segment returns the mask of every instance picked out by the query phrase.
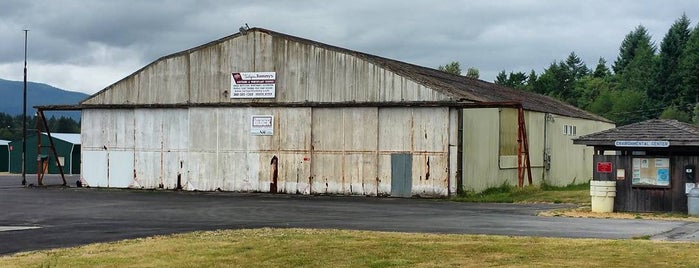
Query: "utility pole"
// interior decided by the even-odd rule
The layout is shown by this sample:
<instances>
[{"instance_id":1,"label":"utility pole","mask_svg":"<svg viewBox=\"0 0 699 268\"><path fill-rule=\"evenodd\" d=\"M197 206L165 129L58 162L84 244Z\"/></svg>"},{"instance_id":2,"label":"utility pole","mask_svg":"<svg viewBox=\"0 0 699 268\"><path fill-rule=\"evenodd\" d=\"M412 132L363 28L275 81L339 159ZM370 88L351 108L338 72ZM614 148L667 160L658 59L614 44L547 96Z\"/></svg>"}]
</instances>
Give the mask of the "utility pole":
<instances>
[{"instance_id":1,"label":"utility pole","mask_svg":"<svg viewBox=\"0 0 699 268\"><path fill-rule=\"evenodd\" d=\"M24 76L23 99L23 131L22 154L22 185L26 185L27 181L26 180L26 150L27 128L27 69L27 43L28 29L24 29L25 36L24 49Z\"/></svg>"}]
</instances>

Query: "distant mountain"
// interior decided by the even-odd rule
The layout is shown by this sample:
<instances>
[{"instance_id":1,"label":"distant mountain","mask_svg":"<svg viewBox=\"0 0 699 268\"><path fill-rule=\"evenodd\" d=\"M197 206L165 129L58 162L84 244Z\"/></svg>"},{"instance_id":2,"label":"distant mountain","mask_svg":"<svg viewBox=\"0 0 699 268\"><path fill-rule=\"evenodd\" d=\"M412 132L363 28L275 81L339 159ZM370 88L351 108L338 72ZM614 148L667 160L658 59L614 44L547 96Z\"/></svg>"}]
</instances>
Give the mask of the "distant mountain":
<instances>
[{"instance_id":1,"label":"distant mountain","mask_svg":"<svg viewBox=\"0 0 699 268\"><path fill-rule=\"evenodd\" d=\"M75 105L90 95L82 93L69 91L61 89L46 84L29 82L27 84L27 115L33 115L36 111L33 107L39 105ZM0 112L12 115L21 115L23 111L23 81L12 81L0 79ZM75 111L50 112L46 111L46 117L57 116L55 117L66 116L80 121L80 113Z\"/></svg>"}]
</instances>

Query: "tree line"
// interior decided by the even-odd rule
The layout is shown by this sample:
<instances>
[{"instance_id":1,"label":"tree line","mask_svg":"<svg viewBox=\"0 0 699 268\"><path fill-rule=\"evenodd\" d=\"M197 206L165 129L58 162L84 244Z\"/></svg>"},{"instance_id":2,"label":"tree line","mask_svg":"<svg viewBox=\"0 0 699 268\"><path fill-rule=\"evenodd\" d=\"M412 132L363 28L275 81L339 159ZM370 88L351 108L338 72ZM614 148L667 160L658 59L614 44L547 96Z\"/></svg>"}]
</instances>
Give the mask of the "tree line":
<instances>
[{"instance_id":1,"label":"tree line","mask_svg":"<svg viewBox=\"0 0 699 268\"><path fill-rule=\"evenodd\" d=\"M645 27L641 24L626 35L619 48L619 55L609 69L605 58L600 58L592 70L573 51L565 59L553 62L539 74L532 70L528 73L500 71L494 82L501 85L538 93L550 96L609 119L620 125L624 125L654 118L674 119L699 125L699 25L692 28L691 23L686 15L681 15L669 28L658 48ZM451 71L441 65L440 70ZM445 66L453 66L453 62Z\"/></svg>"},{"instance_id":2,"label":"tree line","mask_svg":"<svg viewBox=\"0 0 699 268\"><path fill-rule=\"evenodd\" d=\"M13 141L22 139L23 126L22 115L13 116L5 113L0 113L0 139ZM53 133L80 133L80 123L69 117L62 116L58 118L52 116L46 120L50 130ZM38 117L27 117L27 130L28 135L35 133L37 128L36 124ZM42 127L42 132L47 131Z\"/></svg>"}]
</instances>

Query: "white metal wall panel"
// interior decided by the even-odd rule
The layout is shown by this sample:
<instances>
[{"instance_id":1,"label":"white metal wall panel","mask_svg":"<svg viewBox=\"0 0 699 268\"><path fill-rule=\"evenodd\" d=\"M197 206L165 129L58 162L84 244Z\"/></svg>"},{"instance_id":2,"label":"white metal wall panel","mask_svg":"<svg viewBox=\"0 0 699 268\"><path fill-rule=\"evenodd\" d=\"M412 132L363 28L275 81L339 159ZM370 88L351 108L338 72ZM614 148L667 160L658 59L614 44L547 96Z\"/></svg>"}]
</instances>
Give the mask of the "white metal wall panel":
<instances>
[{"instance_id":1,"label":"white metal wall panel","mask_svg":"<svg viewBox=\"0 0 699 268\"><path fill-rule=\"evenodd\" d=\"M318 193L322 194L331 193L344 193L343 184L343 173L344 163L342 154L331 154L327 153L323 154L314 154L312 159L313 163L313 168L312 173L313 175L311 189L312 193Z\"/></svg>"},{"instance_id":2,"label":"white metal wall panel","mask_svg":"<svg viewBox=\"0 0 699 268\"><path fill-rule=\"evenodd\" d=\"M446 152L448 143L449 131L449 109L446 107L441 107L439 108L414 108L412 116L413 117L412 132L413 147L415 151L422 152Z\"/></svg>"},{"instance_id":3,"label":"white metal wall panel","mask_svg":"<svg viewBox=\"0 0 699 268\"><path fill-rule=\"evenodd\" d=\"M391 165L391 154L382 153L378 155L378 168L377 172L378 176L378 195L383 196L390 195L391 191L391 182L392 182L391 178L392 174Z\"/></svg>"},{"instance_id":4,"label":"white metal wall panel","mask_svg":"<svg viewBox=\"0 0 699 268\"><path fill-rule=\"evenodd\" d=\"M278 124L278 136L280 140L279 145L279 149L282 151L286 151L304 153L309 154L311 143L311 108L278 108L275 119Z\"/></svg>"},{"instance_id":5,"label":"white metal wall panel","mask_svg":"<svg viewBox=\"0 0 699 268\"><path fill-rule=\"evenodd\" d=\"M107 123L104 117L110 110L84 110L81 114L81 123L84 127L81 128L81 147L94 150L102 147L105 143L107 134L103 134L109 129L102 123Z\"/></svg>"},{"instance_id":6,"label":"white metal wall panel","mask_svg":"<svg viewBox=\"0 0 699 268\"><path fill-rule=\"evenodd\" d=\"M186 172L188 167L188 163L187 158L188 153L184 151L175 151L171 152L163 152L162 157L163 160L162 181L164 188L169 189L176 189L178 186L178 179L179 181L179 186L183 188L187 181Z\"/></svg>"},{"instance_id":7,"label":"white metal wall panel","mask_svg":"<svg viewBox=\"0 0 699 268\"><path fill-rule=\"evenodd\" d=\"M343 147L345 151L360 152L375 154L377 149L378 139L377 135L378 129L378 108L344 108L342 111L342 125L337 127L342 130L343 136L342 134ZM340 140L339 136L333 138Z\"/></svg>"},{"instance_id":8,"label":"white metal wall panel","mask_svg":"<svg viewBox=\"0 0 699 268\"><path fill-rule=\"evenodd\" d=\"M412 109L408 108L380 108L378 116L379 136L379 141L378 146L380 151L385 152L409 152L412 148Z\"/></svg>"},{"instance_id":9,"label":"white metal wall panel","mask_svg":"<svg viewBox=\"0 0 699 268\"><path fill-rule=\"evenodd\" d=\"M310 161L304 159L308 159L306 154L292 153L286 153L282 152L278 157L279 157L278 191L286 193L291 193L310 194L310 186L309 182L310 174Z\"/></svg>"},{"instance_id":10,"label":"white metal wall panel","mask_svg":"<svg viewBox=\"0 0 699 268\"><path fill-rule=\"evenodd\" d=\"M182 176L186 168L186 160L189 131L189 113L187 109L136 109L134 121L136 136L134 153L135 177L131 187L154 188L162 187L169 189L177 188L177 181L179 175L181 186L185 184L186 178Z\"/></svg>"},{"instance_id":11,"label":"white metal wall panel","mask_svg":"<svg viewBox=\"0 0 699 268\"><path fill-rule=\"evenodd\" d=\"M414 195L425 196L444 196L448 195L448 158L445 153L434 153L430 154L415 154L412 158L412 170L413 182L412 191Z\"/></svg>"},{"instance_id":12,"label":"white metal wall panel","mask_svg":"<svg viewBox=\"0 0 699 268\"><path fill-rule=\"evenodd\" d=\"M330 152L337 152L343 150L343 126L344 122L342 120L343 109L326 108L326 109L317 108L313 110L313 120L312 124L313 128L313 142L314 154L322 154L327 151Z\"/></svg>"},{"instance_id":13,"label":"white metal wall panel","mask_svg":"<svg viewBox=\"0 0 699 268\"><path fill-rule=\"evenodd\" d=\"M250 132L250 120L251 112L249 108L232 108L230 109L220 109L216 111L219 117L218 126L209 126L208 129L217 131L218 146L222 151L243 152L254 146L251 145L251 138L271 139L271 137L251 137Z\"/></svg>"},{"instance_id":14,"label":"white metal wall panel","mask_svg":"<svg viewBox=\"0 0 699 268\"><path fill-rule=\"evenodd\" d=\"M205 47L199 50L194 51L189 54L189 66L190 70L189 83L190 101L198 103L215 100L221 100L227 97L224 91L230 88L230 74L228 68L222 68L222 50L227 44L225 43L221 45Z\"/></svg>"},{"instance_id":15,"label":"white metal wall panel","mask_svg":"<svg viewBox=\"0 0 699 268\"><path fill-rule=\"evenodd\" d=\"M218 147L217 132L218 120L217 116L219 108L189 108L189 138L189 152L215 152Z\"/></svg>"},{"instance_id":16,"label":"white metal wall panel","mask_svg":"<svg viewBox=\"0 0 699 268\"><path fill-rule=\"evenodd\" d=\"M109 156L108 163L108 187L125 188L132 186L134 166L134 156L133 151L109 151L107 155Z\"/></svg>"},{"instance_id":17,"label":"white metal wall panel","mask_svg":"<svg viewBox=\"0 0 699 268\"><path fill-rule=\"evenodd\" d=\"M157 189L162 182L161 179L161 171L162 167L160 159L161 159L161 153L154 151L137 151L134 153L135 161L135 170L136 172L133 184L134 189L135 188Z\"/></svg>"},{"instance_id":18,"label":"white metal wall panel","mask_svg":"<svg viewBox=\"0 0 699 268\"><path fill-rule=\"evenodd\" d=\"M88 186L93 187L108 187L108 172L107 151L93 151L84 149L81 153L82 161L82 165L81 176Z\"/></svg>"},{"instance_id":19,"label":"white metal wall panel","mask_svg":"<svg viewBox=\"0 0 699 268\"><path fill-rule=\"evenodd\" d=\"M378 108L323 108L313 110L313 186L313 190L322 193L357 194L376 194L376 180L378 131L377 126Z\"/></svg>"},{"instance_id":20,"label":"white metal wall panel","mask_svg":"<svg viewBox=\"0 0 699 268\"><path fill-rule=\"evenodd\" d=\"M281 90L277 92L277 96L281 99L294 99L298 100L302 99L307 100L307 73L303 71L308 69L310 47L301 45L298 43L285 40L279 40L274 43L274 53L276 56L274 59L277 72L277 83L287 85L292 85L298 90Z\"/></svg>"},{"instance_id":21,"label":"white metal wall panel","mask_svg":"<svg viewBox=\"0 0 699 268\"><path fill-rule=\"evenodd\" d=\"M346 181L345 184L349 186L344 189L344 194L365 195L376 195L378 186L376 181L377 175L377 155L375 154L348 153L344 157L344 177Z\"/></svg>"},{"instance_id":22,"label":"white metal wall panel","mask_svg":"<svg viewBox=\"0 0 699 268\"><path fill-rule=\"evenodd\" d=\"M134 141L133 110L102 110L84 110L81 132L81 138L84 142L81 147L82 153L82 177L91 187L125 187L129 185L130 180L133 176L133 147Z\"/></svg>"},{"instance_id":23,"label":"white metal wall panel","mask_svg":"<svg viewBox=\"0 0 699 268\"><path fill-rule=\"evenodd\" d=\"M271 159L274 155L254 152L254 153L249 152L247 155L247 164L245 168L247 176L240 183L242 186L241 190L246 191L259 191L270 192L271 167Z\"/></svg>"},{"instance_id":24,"label":"white metal wall panel","mask_svg":"<svg viewBox=\"0 0 699 268\"><path fill-rule=\"evenodd\" d=\"M242 191L253 191L258 189L256 182L254 186L250 182L252 177L256 178L257 174L250 176L249 169L260 170L259 164L256 160L250 167L248 159L252 157L257 158L256 155L251 155L246 152L243 151L239 152L226 152L220 153L219 157L220 175L223 182L223 189Z\"/></svg>"},{"instance_id":25,"label":"white metal wall panel","mask_svg":"<svg viewBox=\"0 0 699 268\"><path fill-rule=\"evenodd\" d=\"M198 152L190 151L188 158L188 180L183 186L184 189L189 190L196 190L211 191L223 186L223 182L220 178L217 171L218 167L217 154L214 152Z\"/></svg>"}]
</instances>

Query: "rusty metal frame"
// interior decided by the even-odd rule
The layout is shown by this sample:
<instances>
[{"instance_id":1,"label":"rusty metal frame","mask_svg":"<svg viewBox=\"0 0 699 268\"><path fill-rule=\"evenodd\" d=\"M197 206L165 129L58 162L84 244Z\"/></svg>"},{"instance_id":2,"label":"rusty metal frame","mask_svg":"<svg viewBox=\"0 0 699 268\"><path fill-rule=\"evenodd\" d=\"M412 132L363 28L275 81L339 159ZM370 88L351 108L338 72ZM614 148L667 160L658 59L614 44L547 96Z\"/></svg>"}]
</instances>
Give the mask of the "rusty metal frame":
<instances>
[{"instance_id":1,"label":"rusty metal frame","mask_svg":"<svg viewBox=\"0 0 699 268\"><path fill-rule=\"evenodd\" d=\"M61 174L61 177L63 182L63 186L67 186L67 184L64 173L62 163L61 165L60 160L57 151L56 151L54 142L49 127L45 118L44 111L42 108L37 108L38 112L37 114L40 118L46 131L50 144L51 151L52 151L58 167ZM41 134L40 131L37 135L39 140L40 138L41 140ZM40 152L41 151L36 152L39 154ZM37 173L39 172L37 169Z\"/></svg>"},{"instance_id":2,"label":"rusty metal frame","mask_svg":"<svg viewBox=\"0 0 699 268\"><path fill-rule=\"evenodd\" d=\"M524 115L524 109L520 106L518 109L518 158L518 168L517 166L518 174L518 186L521 188L524 184L524 177L526 173L528 176L528 181L529 185L532 185L532 177L530 160L529 153L528 139L526 131L526 125Z\"/></svg>"}]
</instances>

